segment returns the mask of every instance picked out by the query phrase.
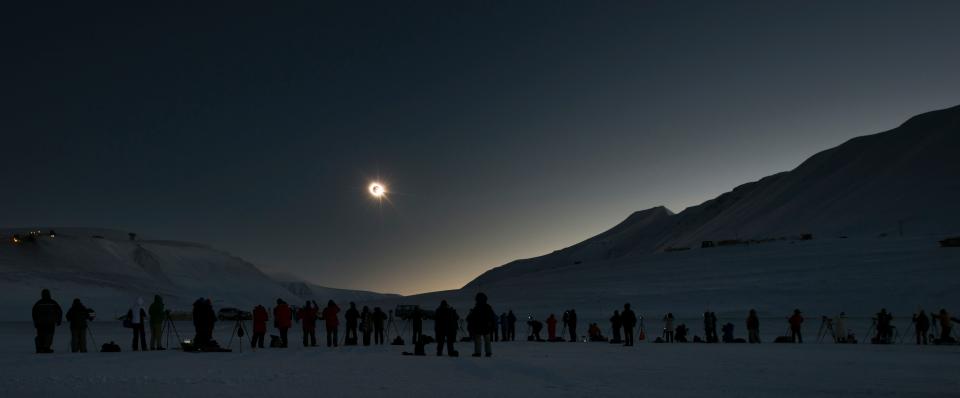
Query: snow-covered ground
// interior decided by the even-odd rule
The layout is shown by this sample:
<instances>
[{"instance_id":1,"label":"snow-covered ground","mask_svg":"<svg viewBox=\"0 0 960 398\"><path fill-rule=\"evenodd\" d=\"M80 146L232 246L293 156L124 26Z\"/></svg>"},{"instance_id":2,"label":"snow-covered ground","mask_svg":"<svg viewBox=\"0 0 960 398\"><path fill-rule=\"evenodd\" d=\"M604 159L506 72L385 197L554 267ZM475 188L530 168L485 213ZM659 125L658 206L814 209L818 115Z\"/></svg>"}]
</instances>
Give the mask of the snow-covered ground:
<instances>
[{"instance_id":1,"label":"snow-covered ground","mask_svg":"<svg viewBox=\"0 0 960 398\"><path fill-rule=\"evenodd\" d=\"M599 343L495 343L493 358L469 358L470 344L458 343L461 358L413 357L399 355L409 346L304 348L295 343L291 348L225 353L190 354L177 351L130 353L126 332L113 322L94 324L99 342L115 338L126 351L112 354L101 353L67 354L65 329L58 330L54 355L31 354L32 332L28 323L0 323L0 335L5 343L0 350L0 390L7 397L102 397L107 396L178 397L255 397L312 394L326 397L443 396L476 397L586 396L753 397L959 396L960 347L899 345L767 344L640 344L631 348ZM219 324L217 339L226 343L229 327Z\"/></svg>"}]
</instances>

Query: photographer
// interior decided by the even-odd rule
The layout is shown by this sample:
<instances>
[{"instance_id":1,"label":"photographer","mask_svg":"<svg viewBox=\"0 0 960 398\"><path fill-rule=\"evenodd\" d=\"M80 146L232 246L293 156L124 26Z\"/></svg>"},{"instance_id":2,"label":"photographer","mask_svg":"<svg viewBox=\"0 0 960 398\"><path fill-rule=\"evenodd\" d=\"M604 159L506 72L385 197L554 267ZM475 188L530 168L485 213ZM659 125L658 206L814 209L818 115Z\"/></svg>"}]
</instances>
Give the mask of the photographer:
<instances>
[{"instance_id":1,"label":"photographer","mask_svg":"<svg viewBox=\"0 0 960 398\"><path fill-rule=\"evenodd\" d=\"M526 322L531 329L531 333L528 337L528 341L533 341L542 342L543 340L540 335L542 330L543 326L542 322L535 320L531 315Z\"/></svg>"},{"instance_id":2,"label":"photographer","mask_svg":"<svg viewBox=\"0 0 960 398\"><path fill-rule=\"evenodd\" d=\"M161 340L163 325L167 315L163 301L160 295L155 295L154 301L150 306L148 311L149 315L150 331L150 350L164 350L164 347L162 347Z\"/></svg>"},{"instance_id":3,"label":"photographer","mask_svg":"<svg viewBox=\"0 0 960 398\"><path fill-rule=\"evenodd\" d=\"M921 309L918 314L913 315L913 321L915 325L916 339L917 345L924 345L928 344L928 339L927 335L930 327L930 320L926 314L924 310Z\"/></svg>"},{"instance_id":4,"label":"photographer","mask_svg":"<svg viewBox=\"0 0 960 398\"><path fill-rule=\"evenodd\" d=\"M86 337L88 325L88 321L92 321L94 318L93 310L89 309L82 304L79 298L75 298L71 306L66 315L66 320L70 323L71 339L70 345L72 353L83 353L87 352L86 341Z\"/></svg>"}]
</instances>

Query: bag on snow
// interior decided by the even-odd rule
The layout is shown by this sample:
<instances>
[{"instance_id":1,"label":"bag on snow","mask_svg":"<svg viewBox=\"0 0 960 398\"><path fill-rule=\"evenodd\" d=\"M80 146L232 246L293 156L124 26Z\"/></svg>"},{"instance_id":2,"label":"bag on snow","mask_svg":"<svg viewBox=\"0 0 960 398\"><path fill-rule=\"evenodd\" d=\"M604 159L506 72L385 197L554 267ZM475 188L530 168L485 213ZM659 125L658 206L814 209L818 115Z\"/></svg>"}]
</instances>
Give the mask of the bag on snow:
<instances>
[{"instance_id":1,"label":"bag on snow","mask_svg":"<svg viewBox=\"0 0 960 398\"><path fill-rule=\"evenodd\" d=\"M104 343L101 348L101 352L121 352L121 348L114 342L112 341L108 343Z\"/></svg>"}]
</instances>

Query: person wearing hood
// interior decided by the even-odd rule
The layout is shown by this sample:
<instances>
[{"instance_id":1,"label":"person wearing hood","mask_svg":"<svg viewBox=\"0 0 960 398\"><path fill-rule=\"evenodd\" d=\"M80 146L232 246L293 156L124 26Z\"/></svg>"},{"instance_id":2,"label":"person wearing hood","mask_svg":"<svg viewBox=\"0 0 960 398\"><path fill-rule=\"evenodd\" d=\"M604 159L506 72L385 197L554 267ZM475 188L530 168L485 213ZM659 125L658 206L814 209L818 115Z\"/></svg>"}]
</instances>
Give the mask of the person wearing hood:
<instances>
[{"instance_id":1,"label":"person wearing hood","mask_svg":"<svg viewBox=\"0 0 960 398\"><path fill-rule=\"evenodd\" d=\"M86 337L88 325L88 321L92 321L91 311L83 305L79 298L75 298L71 306L66 315L66 320L70 323L71 339L71 352L76 353L87 353L86 341Z\"/></svg>"},{"instance_id":2,"label":"person wearing hood","mask_svg":"<svg viewBox=\"0 0 960 398\"><path fill-rule=\"evenodd\" d=\"M481 345L487 357L492 356L491 338L492 334L492 329L496 323L494 319L496 315L493 309L488 303L488 297L482 292L475 295L475 306L467 317L468 329L473 336L474 342L474 350L473 357L481 357Z\"/></svg>"},{"instance_id":3,"label":"person wearing hood","mask_svg":"<svg viewBox=\"0 0 960 398\"><path fill-rule=\"evenodd\" d=\"M37 332L35 340L36 353L53 353L52 347L55 328L62 323L63 313L61 308L57 302L52 299L49 289L43 289L41 293L41 299L34 304L32 311L32 317L34 326Z\"/></svg>"},{"instance_id":4,"label":"person wearing hood","mask_svg":"<svg viewBox=\"0 0 960 398\"><path fill-rule=\"evenodd\" d=\"M161 296L156 294L154 300L149 309L149 319L151 335L150 344L150 350L165 350L161 342L164 321L166 318L166 310Z\"/></svg>"},{"instance_id":5,"label":"person wearing hood","mask_svg":"<svg viewBox=\"0 0 960 398\"><path fill-rule=\"evenodd\" d=\"M340 310L339 308L333 300L329 300L327 305L323 311L323 318L325 322L327 347L334 347L338 346L338 331L339 323L338 314Z\"/></svg>"},{"instance_id":6,"label":"person wearing hood","mask_svg":"<svg viewBox=\"0 0 960 398\"><path fill-rule=\"evenodd\" d=\"M316 326L318 314L318 309L311 301L307 301L304 307L299 310L298 314L302 325L303 344L304 348L310 346L315 347L317 346L316 332Z\"/></svg>"},{"instance_id":7,"label":"person wearing hood","mask_svg":"<svg viewBox=\"0 0 960 398\"><path fill-rule=\"evenodd\" d=\"M274 324L280 334L281 348L288 348L288 332L292 324L292 311L288 304L283 299L277 298L277 306L273 309L274 317Z\"/></svg>"},{"instance_id":8,"label":"person wearing hood","mask_svg":"<svg viewBox=\"0 0 960 398\"><path fill-rule=\"evenodd\" d=\"M510 309L507 314L508 341L515 341L516 335L516 326L517 318L515 314Z\"/></svg>"},{"instance_id":9,"label":"person wearing hood","mask_svg":"<svg viewBox=\"0 0 960 398\"><path fill-rule=\"evenodd\" d=\"M129 311L127 316L130 321L131 328L133 332L132 351L147 350L147 346L145 334L145 324L147 317L147 312L144 306L144 302L143 298L138 298L135 304Z\"/></svg>"},{"instance_id":10,"label":"person wearing hood","mask_svg":"<svg viewBox=\"0 0 960 398\"><path fill-rule=\"evenodd\" d=\"M253 332L253 336L251 340L251 348L264 348L264 340L267 330L267 323L269 320L269 316L265 307L261 305L257 305L252 312Z\"/></svg>"},{"instance_id":11,"label":"person wearing hood","mask_svg":"<svg viewBox=\"0 0 960 398\"><path fill-rule=\"evenodd\" d=\"M551 313L546 321L547 327L548 337L548 341L554 342L556 338L556 326L558 321L554 314Z\"/></svg>"}]
</instances>

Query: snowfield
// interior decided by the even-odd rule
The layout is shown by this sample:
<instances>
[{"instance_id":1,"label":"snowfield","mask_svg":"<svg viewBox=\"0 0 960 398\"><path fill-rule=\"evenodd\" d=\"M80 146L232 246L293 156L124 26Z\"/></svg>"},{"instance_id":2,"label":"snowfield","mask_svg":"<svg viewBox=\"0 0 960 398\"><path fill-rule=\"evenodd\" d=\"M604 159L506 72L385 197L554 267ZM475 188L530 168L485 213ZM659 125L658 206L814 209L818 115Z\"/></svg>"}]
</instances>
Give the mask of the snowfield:
<instances>
[{"instance_id":1,"label":"snowfield","mask_svg":"<svg viewBox=\"0 0 960 398\"><path fill-rule=\"evenodd\" d=\"M95 323L99 343L105 338L116 338L126 352L74 354L63 353L68 340L63 327L58 332L53 355L37 355L30 352L32 337L29 323L0 323L0 334L5 341L0 358L0 390L8 397L107 397L124 396L151 397L208 397L212 396L255 397L312 394L327 397L447 396L470 397L592 396L733 397L815 397L933 396L956 397L960 392L960 347L897 345L888 346L816 344L639 344L632 348L600 343L495 343L493 358L470 358L471 344L457 343L461 358L403 356L399 353L412 347L383 346L377 347L303 348L291 341L291 348L225 353L129 352L126 332L111 322L109 326ZM227 325L218 325L218 340L226 343ZM299 339L299 332L291 332L291 338Z\"/></svg>"}]
</instances>

